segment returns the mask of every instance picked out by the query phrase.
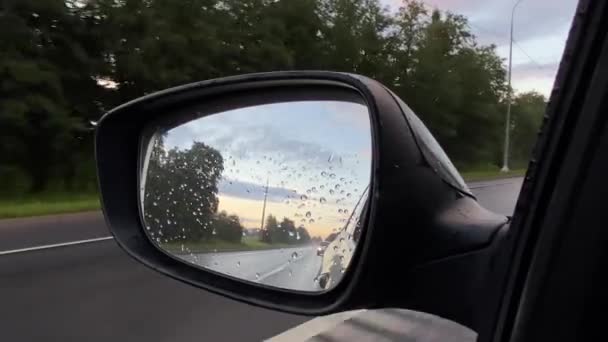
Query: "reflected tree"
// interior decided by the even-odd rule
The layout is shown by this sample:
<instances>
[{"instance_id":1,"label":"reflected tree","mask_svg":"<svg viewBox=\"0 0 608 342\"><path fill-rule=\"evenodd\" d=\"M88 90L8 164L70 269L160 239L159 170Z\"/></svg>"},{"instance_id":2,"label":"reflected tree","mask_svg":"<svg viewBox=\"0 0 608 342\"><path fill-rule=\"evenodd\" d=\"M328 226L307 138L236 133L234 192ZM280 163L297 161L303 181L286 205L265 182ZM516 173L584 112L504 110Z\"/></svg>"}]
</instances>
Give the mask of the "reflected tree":
<instances>
[{"instance_id":1,"label":"reflected tree","mask_svg":"<svg viewBox=\"0 0 608 342\"><path fill-rule=\"evenodd\" d=\"M296 228L294 221L286 217L279 223L274 215L269 215L266 220L266 224L260 238L262 242L277 244L279 243L284 244L298 244L309 243L311 239L310 235L305 227L303 226Z\"/></svg>"},{"instance_id":2,"label":"reflected tree","mask_svg":"<svg viewBox=\"0 0 608 342\"><path fill-rule=\"evenodd\" d=\"M213 229L217 238L223 240L233 242L240 242L243 234L244 229L240 222L238 215L228 215L225 211L221 211L218 215L216 215L213 221Z\"/></svg>"},{"instance_id":3,"label":"reflected tree","mask_svg":"<svg viewBox=\"0 0 608 342\"><path fill-rule=\"evenodd\" d=\"M159 242L167 242L183 240L209 240L217 231L213 229L213 225L219 202L217 195L218 191L218 184L224 167L222 155L216 150L200 142L194 142L190 148L184 149L173 148L169 151L164 147L163 138L157 137L151 153L145 181L144 210L146 219L146 224L151 236ZM240 225L237 218L226 216L226 221ZM237 229L229 228L230 232ZM225 236L232 236L231 232Z\"/></svg>"}]
</instances>

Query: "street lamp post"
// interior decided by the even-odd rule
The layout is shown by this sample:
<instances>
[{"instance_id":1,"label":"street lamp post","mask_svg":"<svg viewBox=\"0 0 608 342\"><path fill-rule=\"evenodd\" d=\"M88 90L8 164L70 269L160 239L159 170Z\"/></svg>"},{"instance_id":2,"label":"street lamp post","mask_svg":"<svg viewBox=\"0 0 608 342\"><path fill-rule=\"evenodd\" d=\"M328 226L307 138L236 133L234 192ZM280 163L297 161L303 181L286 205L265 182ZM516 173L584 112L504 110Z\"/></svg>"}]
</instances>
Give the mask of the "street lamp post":
<instances>
[{"instance_id":1,"label":"street lamp post","mask_svg":"<svg viewBox=\"0 0 608 342\"><path fill-rule=\"evenodd\" d=\"M514 16L515 10L518 5L522 0L517 0L512 9L511 19L510 26L509 57L508 68L508 84L507 105L507 109L505 121L505 137L504 142L503 161L503 165L501 169L502 172L509 172L508 162L509 158L510 136L510 121L511 111L512 91L511 87L512 65L512 56L513 36Z\"/></svg>"}]
</instances>

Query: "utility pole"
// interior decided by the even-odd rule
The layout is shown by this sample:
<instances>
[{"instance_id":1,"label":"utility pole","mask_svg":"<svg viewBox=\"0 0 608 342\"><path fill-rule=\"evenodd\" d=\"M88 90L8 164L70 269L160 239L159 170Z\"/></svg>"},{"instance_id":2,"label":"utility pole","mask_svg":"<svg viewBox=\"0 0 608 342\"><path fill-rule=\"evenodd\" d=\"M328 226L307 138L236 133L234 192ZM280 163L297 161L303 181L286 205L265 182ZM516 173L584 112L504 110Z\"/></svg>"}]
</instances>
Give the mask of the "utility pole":
<instances>
[{"instance_id":1,"label":"utility pole","mask_svg":"<svg viewBox=\"0 0 608 342\"><path fill-rule=\"evenodd\" d=\"M269 177L267 177L267 180L264 192L263 208L262 212L261 225L260 230L263 230L264 228L265 214L265 210L266 206L268 189L269 181Z\"/></svg>"},{"instance_id":2,"label":"utility pole","mask_svg":"<svg viewBox=\"0 0 608 342\"><path fill-rule=\"evenodd\" d=\"M508 172L509 170L508 164L509 158L510 136L510 119L511 113L512 91L511 87L512 65L512 55L513 37L514 17L515 9L522 0L517 0L512 9L510 28L509 54L508 71L508 85L507 104L507 108L505 126L504 152L503 155L503 165L501 169L502 172Z\"/></svg>"}]
</instances>

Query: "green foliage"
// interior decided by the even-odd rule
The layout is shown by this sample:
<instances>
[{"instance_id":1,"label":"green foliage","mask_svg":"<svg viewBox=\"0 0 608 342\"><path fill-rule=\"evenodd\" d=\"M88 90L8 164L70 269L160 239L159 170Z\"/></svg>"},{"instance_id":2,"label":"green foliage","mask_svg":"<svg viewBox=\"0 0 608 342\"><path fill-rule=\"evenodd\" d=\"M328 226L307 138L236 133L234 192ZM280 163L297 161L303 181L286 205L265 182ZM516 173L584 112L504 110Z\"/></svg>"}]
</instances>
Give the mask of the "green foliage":
<instances>
[{"instance_id":1,"label":"green foliage","mask_svg":"<svg viewBox=\"0 0 608 342\"><path fill-rule=\"evenodd\" d=\"M242 237L244 228L240 223L239 217L235 215L228 215L225 211L221 211L213 220L213 228L216 233L217 238L225 241L234 242L240 242Z\"/></svg>"},{"instance_id":2,"label":"green foliage","mask_svg":"<svg viewBox=\"0 0 608 342\"><path fill-rule=\"evenodd\" d=\"M242 232L238 218L221 214L215 217L219 201L217 197L218 183L224 168L222 156L218 151L199 142L194 142L190 148L165 150L162 137L158 137L155 141L151 155L145 181L145 191L143 207L147 228L163 242L187 239L192 240L211 239L213 235L217 233L214 223L219 223L218 227L227 228L226 232L222 231L222 236L228 240L235 239L234 232L239 230L239 239Z\"/></svg>"},{"instance_id":3,"label":"green foliage","mask_svg":"<svg viewBox=\"0 0 608 342\"><path fill-rule=\"evenodd\" d=\"M429 9L419 0L405 0L397 12L388 12L378 0L67 0L4 0L0 6L0 130L0 175L3 179L1 193L44 190L51 183L61 183L66 190L94 184L92 131L86 129L89 121L98 119L103 112L120 103L155 91L189 82L247 72L293 69L324 69L360 73L379 80L398 94L425 122L457 166L467 170L477 165L500 164L504 127L506 88L504 62L497 56L495 46L478 46L465 17ZM522 94L513 101L512 142L513 162L522 164L529 153L544 110L545 99L539 94Z\"/></svg>"},{"instance_id":4,"label":"green foliage","mask_svg":"<svg viewBox=\"0 0 608 342\"><path fill-rule=\"evenodd\" d=\"M302 244L310 242L311 238L308 232L304 226L296 227L294 221L287 218L285 218L279 223L274 215L268 215L264 228L261 233L260 240L265 243L280 244Z\"/></svg>"}]
</instances>

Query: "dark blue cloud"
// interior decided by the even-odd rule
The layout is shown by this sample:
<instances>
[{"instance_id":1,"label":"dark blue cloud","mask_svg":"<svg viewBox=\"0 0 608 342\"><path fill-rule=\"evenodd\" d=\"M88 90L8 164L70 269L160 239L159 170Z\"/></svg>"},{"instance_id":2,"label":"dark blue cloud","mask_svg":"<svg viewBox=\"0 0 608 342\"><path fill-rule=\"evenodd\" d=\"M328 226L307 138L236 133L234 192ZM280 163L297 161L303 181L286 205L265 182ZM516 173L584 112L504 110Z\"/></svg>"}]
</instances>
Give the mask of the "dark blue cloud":
<instances>
[{"instance_id":1,"label":"dark blue cloud","mask_svg":"<svg viewBox=\"0 0 608 342\"><path fill-rule=\"evenodd\" d=\"M219 185L219 194L222 195L246 199L257 200L263 201L264 197L265 185L235 180L227 179L221 181ZM273 187L269 186L268 189L267 201L276 202L281 202L285 200L299 196L295 190L278 187Z\"/></svg>"}]
</instances>

